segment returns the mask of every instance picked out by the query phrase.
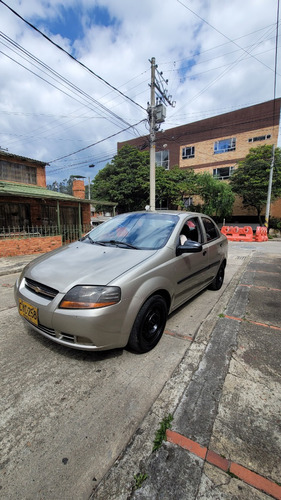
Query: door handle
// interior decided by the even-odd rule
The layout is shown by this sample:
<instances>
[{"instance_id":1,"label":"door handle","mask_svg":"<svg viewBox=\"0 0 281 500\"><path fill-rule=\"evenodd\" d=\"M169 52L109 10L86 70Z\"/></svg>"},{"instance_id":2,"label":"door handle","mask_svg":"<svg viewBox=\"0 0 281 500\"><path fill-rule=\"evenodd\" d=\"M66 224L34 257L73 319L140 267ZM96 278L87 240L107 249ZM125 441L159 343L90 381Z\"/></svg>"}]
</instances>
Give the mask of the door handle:
<instances>
[{"instance_id":1,"label":"door handle","mask_svg":"<svg viewBox=\"0 0 281 500\"><path fill-rule=\"evenodd\" d=\"M207 252L205 249L203 252L203 256L204 256L208 253Z\"/></svg>"}]
</instances>

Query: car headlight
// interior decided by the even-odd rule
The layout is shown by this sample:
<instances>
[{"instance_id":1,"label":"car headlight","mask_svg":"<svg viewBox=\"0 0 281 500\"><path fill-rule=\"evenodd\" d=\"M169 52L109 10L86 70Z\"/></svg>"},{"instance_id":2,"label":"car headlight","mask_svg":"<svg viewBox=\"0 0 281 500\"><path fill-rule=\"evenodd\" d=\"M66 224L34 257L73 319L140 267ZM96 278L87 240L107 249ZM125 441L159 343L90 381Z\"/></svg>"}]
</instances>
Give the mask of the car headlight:
<instances>
[{"instance_id":1,"label":"car headlight","mask_svg":"<svg viewBox=\"0 0 281 500\"><path fill-rule=\"evenodd\" d=\"M60 303L59 307L69 309L89 309L106 307L115 304L119 302L121 298L121 291L119 287L109 286L91 286L86 285L82 286L76 286L67 292L65 296Z\"/></svg>"}]
</instances>

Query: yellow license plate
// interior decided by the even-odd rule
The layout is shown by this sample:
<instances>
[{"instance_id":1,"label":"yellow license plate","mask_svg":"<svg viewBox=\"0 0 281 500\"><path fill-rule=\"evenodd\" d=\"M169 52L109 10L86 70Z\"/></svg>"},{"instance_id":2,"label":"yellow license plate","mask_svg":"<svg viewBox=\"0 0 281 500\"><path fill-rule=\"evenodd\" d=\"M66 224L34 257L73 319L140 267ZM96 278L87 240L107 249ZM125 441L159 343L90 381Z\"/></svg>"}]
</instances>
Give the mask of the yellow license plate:
<instances>
[{"instance_id":1,"label":"yellow license plate","mask_svg":"<svg viewBox=\"0 0 281 500\"><path fill-rule=\"evenodd\" d=\"M35 307L29 304L21 299L19 299L19 314L26 319L35 325L38 325L38 309Z\"/></svg>"}]
</instances>

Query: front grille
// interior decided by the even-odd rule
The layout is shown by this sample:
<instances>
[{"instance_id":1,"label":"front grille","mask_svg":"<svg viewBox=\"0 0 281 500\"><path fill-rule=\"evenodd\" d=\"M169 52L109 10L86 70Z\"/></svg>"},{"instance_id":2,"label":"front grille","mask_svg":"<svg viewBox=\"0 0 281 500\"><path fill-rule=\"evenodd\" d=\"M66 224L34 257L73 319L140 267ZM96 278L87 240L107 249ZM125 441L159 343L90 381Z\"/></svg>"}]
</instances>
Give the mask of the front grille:
<instances>
[{"instance_id":1,"label":"front grille","mask_svg":"<svg viewBox=\"0 0 281 500\"><path fill-rule=\"evenodd\" d=\"M55 330L51 328L49 328L43 325L39 324L38 324L37 328L39 329L46 334L52 336L52 337L56 337Z\"/></svg>"},{"instance_id":2,"label":"front grille","mask_svg":"<svg viewBox=\"0 0 281 500\"><path fill-rule=\"evenodd\" d=\"M42 297L47 298L51 300L58 294L58 291L52 288L42 284L36 281L26 278L25 281L25 285L27 289L28 289L37 295L41 296Z\"/></svg>"},{"instance_id":3,"label":"front grille","mask_svg":"<svg viewBox=\"0 0 281 500\"><path fill-rule=\"evenodd\" d=\"M37 327L39 330L43 332L47 335L53 337L59 338L60 340L64 340L68 342L75 343L75 336L62 332L57 332L57 335L54 329L47 327L39 323Z\"/></svg>"},{"instance_id":4,"label":"front grille","mask_svg":"<svg viewBox=\"0 0 281 500\"><path fill-rule=\"evenodd\" d=\"M50 338L51 339L57 339L62 343L73 344L73 345L78 347L79 345L95 347L93 343L89 339L82 337L80 337L63 332L56 331L53 329L39 323L36 327L45 336Z\"/></svg>"}]
</instances>

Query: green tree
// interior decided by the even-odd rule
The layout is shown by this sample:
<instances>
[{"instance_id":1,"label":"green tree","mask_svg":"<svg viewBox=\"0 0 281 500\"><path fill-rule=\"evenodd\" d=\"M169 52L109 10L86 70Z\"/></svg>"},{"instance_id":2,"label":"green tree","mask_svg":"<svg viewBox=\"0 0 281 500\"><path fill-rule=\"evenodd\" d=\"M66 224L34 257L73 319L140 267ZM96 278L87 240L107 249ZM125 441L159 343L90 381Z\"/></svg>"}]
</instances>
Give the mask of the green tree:
<instances>
[{"instance_id":1,"label":"green tree","mask_svg":"<svg viewBox=\"0 0 281 500\"><path fill-rule=\"evenodd\" d=\"M99 171L92 183L92 199L114 201L118 203L118 211L122 212L138 210L143 210L149 202L149 153L145 151L140 151L136 148L125 145L113 159L111 163L107 164L103 169Z\"/></svg>"},{"instance_id":2,"label":"green tree","mask_svg":"<svg viewBox=\"0 0 281 500\"><path fill-rule=\"evenodd\" d=\"M149 204L150 190L150 165L149 152L140 150L126 144L113 159L111 163L98 173L92 183L92 198L118 202L118 212L142 210ZM194 171L182 170L177 167L170 170L165 170L162 166L157 166L155 170L156 198L156 204L158 208L170 208L175 209L179 206L183 206L183 195L189 193L193 192L192 188L195 176Z\"/></svg>"},{"instance_id":3,"label":"green tree","mask_svg":"<svg viewBox=\"0 0 281 500\"><path fill-rule=\"evenodd\" d=\"M256 210L260 224L262 224L261 213L266 205L268 189L270 168L272 159L272 146L268 145L264 145L256 148L252 148L244 160L240 162L238 167L234 172L231 178L231 185L234 192L242 198L243 205L246 207L252 207ZM275 152L271 200L273 201L281 195L281 149L276 147Z\"/></svg>"},{"instance_id":4,"label":"green tree","mask_svg":"<svg viewBox=\"0 0 281 500\"><path fill-rule=\"evenodd\" d=\"M47 189L60 192L66 194L73 195L72 191L73 181L76 178L83 178L83 176L76 175L72 175L67 179L65 179L59 183L56 181L51 184L47 185Z\"/></svg>"},{"instance_id":5,"label":"green tree","mask_svg":"<svg viewBox=\"0 0 281 500\"><path fill-rule=\"evenodd\" d=\"M92 199L118 202L118 212L142 210L149 204L150 188L150 166L149 153L126 144L118 153L109 164L97 174L92 184ZM214 179L209 173L195 174L193 169L182 169L177 166L170 170L166 170L158 165L155 170L156 198L156 208L184 209L184 198L199 194L203 201L203 206L198 207L206 213L221 218L231 215L234 196L228 184Z\"/></svg>"},{"instance_id":6,"label":"green tree","mask_svg":"<svg viewBox=\"0 0 281 500\"><path fill-rule=\"evenodd\" d=\"M156 169L156 198L158 202L158 206L165 206L171 209L176 209L180 208L184 209L184 198L189 197L195 194L196 176L193 170L189 169L185 170L181 169L176 165L172 170L165 170L158 167Z\"/></svg>"},{"instance_id":7,"label":"green tree","mask_svg":"<svg viewBox=\"0 0 281 500\"><path fill-rule=\"evenodd\" d=\"M196 209L201 210L206 214L215 217L220 220L221 220L232 215L233 204L235 197L231 187L227 182L224 182L213 177L210 173L204 171L204 173L196 175L196 184L195 191L203 199L203 204L196 207Z\"/></svg>"}]
</instances>

